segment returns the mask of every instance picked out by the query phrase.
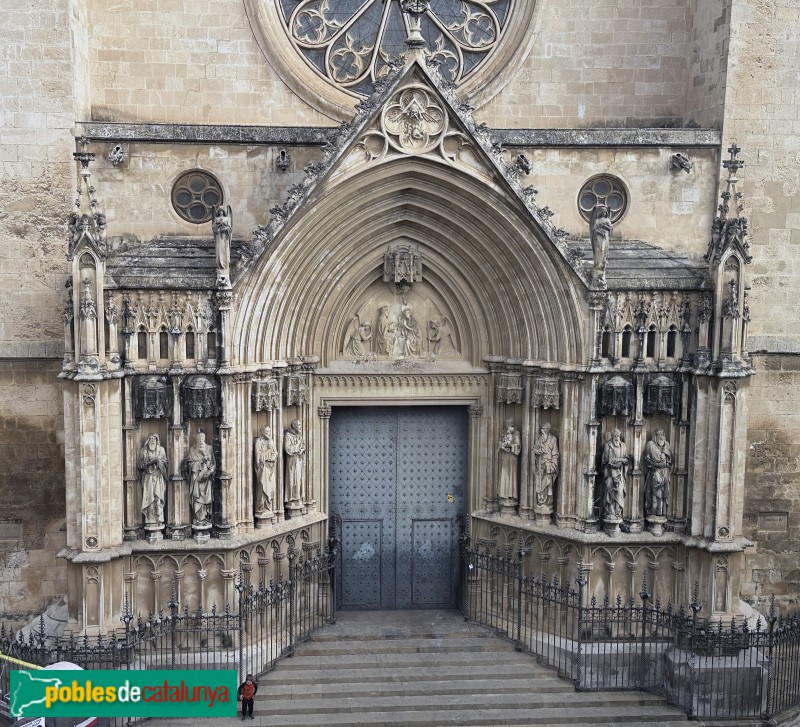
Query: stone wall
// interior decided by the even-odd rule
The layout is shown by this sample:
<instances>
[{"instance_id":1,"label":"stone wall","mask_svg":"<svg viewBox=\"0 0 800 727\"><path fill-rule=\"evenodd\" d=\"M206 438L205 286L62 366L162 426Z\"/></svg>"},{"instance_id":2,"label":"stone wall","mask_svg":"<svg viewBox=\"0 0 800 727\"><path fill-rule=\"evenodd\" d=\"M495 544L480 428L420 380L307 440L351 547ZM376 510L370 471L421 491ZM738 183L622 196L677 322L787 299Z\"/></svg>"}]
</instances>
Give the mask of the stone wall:
<instances>
[{"instance_id":1,"label":"stone wall","mask_svg":"<svg viewBox=\"0 0 800 727\"><path fill-rule=\"evenodd\" d=\"M96 120L138 120L151 122L222 123L278 125L332 125L332 121L295 96L280 79L260 51L241 0L144 0L129 10L121 11L119 4L110 0L91 0L90 17L92 84L92 118Z\"/></svg>"},{"instance_id":2,"label":"stone wall","mask_svg":"<svg viewBox=\"0 0 800 727\"><path fill-rule=\"evenodd\" d=\"M743 592L750 599L776 593L786 605L794 602L800 592L800 503L798 499L800 476L800 295L800 127L798 123L800 63L800 16L796 0L736 0L732 2L730 52L724 132L725 145L734 141L743 148L742 156L748 165L742 171L744 201L751 224L751 299L750 350L766 354L753 357L757 373L752 382L748 462L746 478L745 534L757 544L747 553ZM782 513L788 513L787 523L783 523Z\"/></svg>"},{"instance_id":3,"label":"stone wall","mask_svg":"<svg viewBox=\"0 0 800 727\"><path fill-rule=\"evenodd\" d=\"M683 115L691 23L690 3L685 0L540 0L535 32L536 41L525 64L499 95L480 111L491 127L600 127L680 125Z\"/></svg>"},{"instance_id":4,"label":"stone wall","mask_svg":"<svg viewBox=\"0 0 800 727\"><path fill-rule=\"evenodd\" d=\"M66 566L54 556L65 543L65 533L60 529L65 520L64 431L61 384L57 378L61 362L30 360L0 360L0 529L0 614L7 616L37 613L54 599L66 593Z\"/></svg>"},{"instance_id":5,"label":"stone wall","mask_svg":"<svg viewBox=\"0 0 800 727\"><path fill-rule=\"evenodd\" d=\"M684 120L687 124L698 124L702 127L713 128L721 128L723 119L728 57L728 42L730 27L731 0L691 0L692 27L690 45L691 59L686 80L686 106Z\"/></svg>"},{"instance_id":6,"label":"stone wall","mask_svg":"<svg viewBox=\"0 0 800 727\"><path fill-rule=\"evenodd\" d=\"M91 0L92 116L94 120L295 125L332 124L331 120L295 96L281 80L260 51L241 1L148 0L137 5L135 12L122 12L112 0ZM691 16L689 0L537 0L534 47L521 69L484 111L488 124L508 127L637 126L678 124L683 119ZM290 62L303 63L299 56Z\"/></svg>"},{"instance_id":7,"label":"stone wall","mask_svg":"<svg viewBox=\"0 0 800 727\"><path fill-rule=\"evenodd\" d=\"M800 388L800 356L784 355L764 355L753 357L757 374L751 383L749 446L746 474L746 496L744 532L755 544L746 553L742 596L755 605L766 606L770 595L775 593L780 603L795 610L800 590L800 454L800 406L797 393Z\"/></svg>"}]
</instances>

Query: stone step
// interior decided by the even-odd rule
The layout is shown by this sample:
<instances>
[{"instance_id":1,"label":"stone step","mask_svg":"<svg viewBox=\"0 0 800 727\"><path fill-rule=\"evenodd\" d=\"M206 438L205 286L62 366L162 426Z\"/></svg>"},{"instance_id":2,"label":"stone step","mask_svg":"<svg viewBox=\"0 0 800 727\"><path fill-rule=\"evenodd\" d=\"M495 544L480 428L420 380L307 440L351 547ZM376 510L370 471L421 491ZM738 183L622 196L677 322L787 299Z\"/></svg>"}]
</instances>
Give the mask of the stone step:
<instances>
[{"instance_id":1,"label":"stone step","mask_svg":"<svg viewBox=\"0 0 800 727\"><path fill-rule=\"evenodd\" d=\"M296 699L281 699L267 698L263 705L270 715L297 715L298 719L314 714L325 715L371 713L386 711L411 712L430 712L450 708L485 710L556 709L565 707L566 700L563 693L536 693L528 691L511 694L490 694L478 693L455 695L444 695L433 692L401 696L322 697L314 698L309 695ZM623 704L625 713L641 707L661 707L664 700L657 696L638 692L620 693L584 692L569 695L568 701L570 710L589 709Z\"/></svg>"},{"instance_id":2,"label":"stone step","mask_svg":"<svg viewBox=\"0 0 800 727\"><path fill-rule=\"evenodd\" d=\"M534 657L513 650L507 651L466 652L460 660L456 653L426 652L392 653L386 654L363 654L321 655L305 656L301 651L293 657L281 660L277 666L283 672L325 668L372 669L377 667L418 665L424 667L448 666L457 663L478 665L515 664L532 666L536 664Z\"/></svg>"},{"instance_id":3,"label":"stone step","mask_svg":"<svg viewBox=\"0 0 800 727\"><path fill-rule=\"evenodd\" d=\"M471 678L444 680L430 678L426 679L409 679L396 678L391 681L358 682L346 681L331 684L322 678L313 683L282 683L277 680L265 683L263 679L259 682L260 694L255 695L257 700L272 703L276 700L321 699L348 697L367 697L412 696L472 694L514 694L528 691L539 696L548 693L562 694L574 692L571 684L550 678L532 679L526 675L509 676L505 675L500 678L487 679L485 673Z\"/></svg>"},{"instance_id":4,"label":"stone step","mask_svg":"<svg viewBox=\"0 0 800 727\"><path fill-rule=\"evenodd\" d=\"M255 724L261 727L297 727L298 723L306 727L347 725L353 727L443 727L450 725L461 727L485 727L491 725L566 725L573 727L580 725L614 725L625 724L631 727L647 725L651 727L656 723L661 727L686 726L686 720L680 711L668 707L612 705L580 709L570 705L557 708L531 708L465 709L456 705L450 708L421 711L403 711L391 710L362 713L320 714L306 714L290 716L257 714Z\"/></svg>"},{"instance_id":5,"label":"stone step","mask_svg":"<svg viewBox=\"0 0 800 727\"><path fill-rule=\"evenodd\" d=\"M354 639L350 638L331 641L311 641L302 645L302 655L307 656L315 655L330 656L368 654L431 653L479 652L484 651L514 651L513 643L496 638L476 637L463 638L452 635L446 638L431 637L425 638L397 638L382 640Z\"/></svg>"},{"instance_id":6,"label":"stone step","mask_svg":"<svg viewBox=\"0 0 800 727\"><path fill-rule=\"evenodd\" d=\"M497 663L488 668L484 666L472 666L461 663L429 667L412 665L408 666L400 666L388 663L370 670L361 668L321 669L293 669L290 683L299 685L316 684L365 683L392 681L467 681L478 679L497 681L509 679L520 679L527 682L537 678L571 690L572 686L568 681L555 679L553 670L537 665L531 658L528 663ZM268 683L277 686L287 682L284 666L287 662L282 662L279 668L259 678L259 684Z\"/></svg>"}]
</instances>

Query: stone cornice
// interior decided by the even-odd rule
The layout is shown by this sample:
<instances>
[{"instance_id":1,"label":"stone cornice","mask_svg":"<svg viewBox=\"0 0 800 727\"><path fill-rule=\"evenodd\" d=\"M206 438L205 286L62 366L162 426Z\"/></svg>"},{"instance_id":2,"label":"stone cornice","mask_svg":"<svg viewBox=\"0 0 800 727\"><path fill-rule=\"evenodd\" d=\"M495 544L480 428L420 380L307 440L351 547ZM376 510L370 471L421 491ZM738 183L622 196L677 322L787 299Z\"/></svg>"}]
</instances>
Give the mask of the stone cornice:
<instances>
[{"instance_id":1,"label":"stone cornice","mask_svg":"<svg viewBox=\"0 0 800 727\"><path fill-rule=\"evenodd\" d=\"M328 142L335 132L336 127L312 127L175 124L118 123L112 122L79 122L76 127L77 136L85 135L90 141L100 141L187 144L221 143L259 145L297 145L320 146ZM719 147L721 143L721 132L715 129L605 128L581 129L490 129L491 136L506 147L666 147Z\"/></svg>"}]
</instances>

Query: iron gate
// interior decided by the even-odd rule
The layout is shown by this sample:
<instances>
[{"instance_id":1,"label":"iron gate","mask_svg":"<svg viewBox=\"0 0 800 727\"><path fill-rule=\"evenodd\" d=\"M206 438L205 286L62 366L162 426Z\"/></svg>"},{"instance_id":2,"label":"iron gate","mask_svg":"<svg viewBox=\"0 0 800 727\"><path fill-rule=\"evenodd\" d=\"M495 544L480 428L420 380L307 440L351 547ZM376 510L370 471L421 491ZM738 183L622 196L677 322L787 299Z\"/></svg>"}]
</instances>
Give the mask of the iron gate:
<instances>
[{"instance_id":1,"label":"iron gate","mask_svg":"<svg viewBox=\"0 0 800 727\"><path fill-rule=\"evenodd\" d=\"M468 452L468 419L465 407L335 407L330 423L330 511L341 521L340 574L337 604L345 609L455 608L460 563L458 547L459 528L465 512Z\"/></svg>"}]
</instances>

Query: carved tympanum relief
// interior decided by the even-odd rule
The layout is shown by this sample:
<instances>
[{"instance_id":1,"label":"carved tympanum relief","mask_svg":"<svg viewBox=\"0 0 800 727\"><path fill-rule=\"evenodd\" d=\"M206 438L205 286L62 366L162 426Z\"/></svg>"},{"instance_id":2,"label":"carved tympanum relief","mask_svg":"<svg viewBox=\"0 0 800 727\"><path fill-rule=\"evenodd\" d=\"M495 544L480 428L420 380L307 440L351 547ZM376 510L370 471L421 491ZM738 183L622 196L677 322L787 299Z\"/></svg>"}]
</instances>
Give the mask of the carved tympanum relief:
<instances>
[{"instance_id":1,"label":"carved tympanum relief","mask_svg":"<svg viewBox=\"0 0 800 727\"><path fill-rule=\"evenodd\" d=\"M342 335L340 352L343 358L362 360L400 359L417 358L427 359L440 358L461 358L460 338L454 324L452 315L438 298L430 286L424 283L417 283L412 287L406 284L376 283L371 286L362 302L349 317Z\"/></svg>"},{"instance_id":2,"label":"carved tympanum relief","mask_svg":"<svg viewBox=\"0 0 800 727\"><path fill-rule=\"evenodd\" d=\"M451 162L456 160L461 147L469 144L467 137L451 125L447 112L441 103L431 91L421 85L412 84L398 90L386 104L379 118L364 135L358 146L365 153L367 161L382 160L391 154L414 155L434 155Z\"/></svg>"}]
</instances>

